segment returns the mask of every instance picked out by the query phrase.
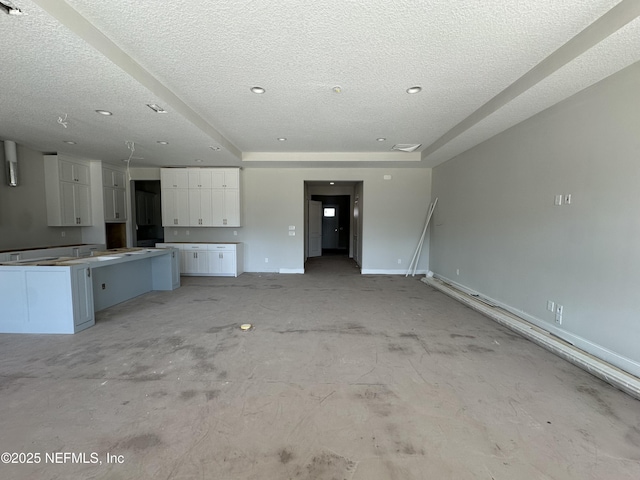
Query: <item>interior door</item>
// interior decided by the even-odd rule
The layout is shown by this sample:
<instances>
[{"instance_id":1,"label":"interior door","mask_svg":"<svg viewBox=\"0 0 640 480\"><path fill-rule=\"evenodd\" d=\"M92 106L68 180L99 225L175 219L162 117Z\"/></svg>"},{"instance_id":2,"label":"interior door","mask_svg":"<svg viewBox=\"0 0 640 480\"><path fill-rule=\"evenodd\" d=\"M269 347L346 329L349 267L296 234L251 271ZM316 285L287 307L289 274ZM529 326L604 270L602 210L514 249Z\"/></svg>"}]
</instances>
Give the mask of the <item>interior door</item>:
<instances>
[{"instance_id":1,"label":"interior door","mask_svg":"<svg viewBox=\"0 0 640 480\"><path fill-rule=\"evenodd\" d=\"M339 209L338 205L328 204L324 204L323 208L322 231L322 248L334 250L339 248Z\"/></svg>"},{"instance_id":2,"label":"interior door","mask_svg":"<svg viewBox=\"0 0 640 480\"><path fill-rule=\"evenodd\" d=\"M308 212L309 234L308 244L309 248L308 257L317 257L322 255L322 202L319 201L309 200Z\"/></svg>"}]
</instances>

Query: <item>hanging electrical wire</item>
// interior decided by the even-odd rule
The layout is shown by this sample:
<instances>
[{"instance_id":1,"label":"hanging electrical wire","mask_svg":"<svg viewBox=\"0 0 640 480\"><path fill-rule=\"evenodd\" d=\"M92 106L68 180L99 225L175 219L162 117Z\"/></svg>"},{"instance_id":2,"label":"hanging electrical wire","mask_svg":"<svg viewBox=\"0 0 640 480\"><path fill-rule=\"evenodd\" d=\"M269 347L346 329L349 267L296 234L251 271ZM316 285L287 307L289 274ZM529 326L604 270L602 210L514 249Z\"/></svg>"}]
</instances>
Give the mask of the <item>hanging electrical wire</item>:
<instances>
[{"instance_id":1,"label":"hanging electrical wire","mask_svg":"<svg viewBox=\"0 0 640 480\"><path fill-rule=\"evenodd\" d=\"M125 141L126 147L130 150L130 154L126 161L127 167L127 173L128 181L131 181L130 166L130 162L132 158L135 151L135 142L133 141Z\"/></svg>"},{"instance_id":2,"label":"hanging electrical wire","mask_svg":"<svg viewBox=\"0 0 640 480\"><path fill-rule=\"evenodd\" d=\"M64 118L60 116L58 118L57 123L61 125L65 128L68 128L67 114L65 112L64 117Z\"/></svg>"}]
</instances>

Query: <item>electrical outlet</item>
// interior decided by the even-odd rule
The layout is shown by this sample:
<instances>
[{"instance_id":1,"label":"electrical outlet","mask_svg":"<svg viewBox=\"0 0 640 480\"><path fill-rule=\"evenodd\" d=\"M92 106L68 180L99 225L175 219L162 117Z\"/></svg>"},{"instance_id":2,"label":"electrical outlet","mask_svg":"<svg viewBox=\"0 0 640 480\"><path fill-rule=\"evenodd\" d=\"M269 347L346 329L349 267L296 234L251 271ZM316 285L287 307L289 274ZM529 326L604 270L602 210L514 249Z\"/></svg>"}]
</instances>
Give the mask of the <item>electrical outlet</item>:
<instances>
[{"instance_id":1,"label":"electrical outlet","mask_svg":"<svg viewBox=\"0 0 640 480\"><path fill-rule=\"evenodd\" d=\"M555 310L555 304L554 302L549 300L548 302L547 300L547 310L554 312Z\"/></svg>"},{"instance_id":2,"label":"electrical outlet","mask_svg":"<svg viewBox=\"0 0 640 480\"><path fill-rule=\"evenodd\" d=\"M564 203L567 205L571 204L572 196L571 194L565 194L564 199Z\"/></svg>"},{"instance_id":3,"label":"electrical outlet","mask_svg":"<svg viewBox=\"0 0 640 480\"><path fill-rule=\"evenodd\" d=\"M178 235L178 231L176 230L173 231L174 236L177 236Z\"/></svg>"},{"instance_id":4,"label":"electrical outlet","mask_svg":"<svg viewBox=\"0 0 640 480\"><path fill-rule=\"evenodd\" d=\"M268 263L269 261L269 259L267 258L265 258L265 263Z\"/></svg>"},{"instance_id":5,"label":"electrical outlet","mask_svg":"<svg viewBox=\"0 0 640 480\"><path fill-rule=\"evenodd\" d=\"M561 317L563 314L563 306L558 304L556 306L556 314L560 315Z\"/></svg>"},{"instance_id":6,"label":"electrical outlet","mask_svg":"<svg viewBox=\"0 0 640 480\"><path fill-rule=\"evenodd\" d=\"M237 236L238 234L238 232L234 230L233 233L234 236Z\"/></svg>"},{"instance_id":7,"label":"electrical outlet","mask_svg":"<svg viewBox=\"0 0 640 480\"><path fill-rule=\"evenodd\" d=\"M106 285L107 284L103 283L101 285L102 290L105 290L106 289Z\"/></svg>"},{"instance_id":8,"label":"electrical outlet","mask_svg":"<svg viewBox=\"0 0 640 480\"><path fill-rule=\"evenodd\" d=\"M190 231L189 230L185 230L187 231L185 232L188 237L190 235Z\"/></svg>"},{"instance_id":9,"label":"electrical outlet","mask_svg":"<svg viewBox=\"0 0 640 480\"><path fill-rule=\"evenodd\" d=\"M66 232L65 231L61 231L61 237L65 237L66 236Z\"/></svg>"},{"instance_id":10,"label":"electrical outlet","mask_svg":"<svg viewBox=\"0 0 640 480\"><path fill-rule=\"evenodd\" d=\"M460 270L458 269L456 269L456 275L459 275L460 274Z\"/></svg>"},{"instance_id":11,"label":"electrical outlet","mask_svg":"<svg viewBox=\"0 0 640 480\"><path fill-rule=\"evenodd\" d=\"M562 325L562 316L557 314L556 313L555 322L558 325Z\"/></svg>"},{"instance_id":12,"label":"electrical outlet","mask_svg":"<svg viewBox=\"0 0 640 480\"><path fill-rule=\"evenodd\" d=\"M397 261L398 264L401 264L401 260L400 257Z\"/></svg>"}]
</instances>

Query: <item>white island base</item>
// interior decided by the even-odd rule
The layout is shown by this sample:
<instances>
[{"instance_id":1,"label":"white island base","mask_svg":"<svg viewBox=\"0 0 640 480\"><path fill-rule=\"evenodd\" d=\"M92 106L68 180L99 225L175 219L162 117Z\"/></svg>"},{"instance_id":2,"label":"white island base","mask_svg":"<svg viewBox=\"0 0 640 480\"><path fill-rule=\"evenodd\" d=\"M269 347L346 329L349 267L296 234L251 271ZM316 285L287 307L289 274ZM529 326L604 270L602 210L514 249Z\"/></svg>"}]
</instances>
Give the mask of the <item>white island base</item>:
<instances>
[{"instance_id":1,"label":"white island base","mask_svg":"<svg viewBox=\"0 0 640 480\"><path fill-rule=\"evenodd\" d=\"M122 249L117 251L105 252L101 255L78 259L66 257L40 259L18 262L5 262L0 265L0 304L3 310L0 316L0 333L73 334L94 325L96 312L153 290L172 290L180 286L179 257L175 249Z\"/></svg>"}]
</instances>

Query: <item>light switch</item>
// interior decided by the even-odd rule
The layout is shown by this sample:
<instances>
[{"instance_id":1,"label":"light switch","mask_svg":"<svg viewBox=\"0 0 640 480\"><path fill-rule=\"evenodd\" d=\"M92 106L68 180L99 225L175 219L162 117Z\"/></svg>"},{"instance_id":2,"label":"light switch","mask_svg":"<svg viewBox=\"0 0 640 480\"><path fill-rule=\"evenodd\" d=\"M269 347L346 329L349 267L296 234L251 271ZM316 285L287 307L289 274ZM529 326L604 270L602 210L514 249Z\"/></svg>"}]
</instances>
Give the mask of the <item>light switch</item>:
<instances>
[{"instance_id":1,"label":"light switch","mask_svg":"<svg viewBox=\"0 0 640 480\"><path fill-rule=\"evenodd\" d=\"M555 195L555 199L554 203L557 207L558 206L562 205L563 196L561 195Z\"/></svg>"},{"instance_id":2,"label":"light switch","mask_svg":"<svg viewBox=\"0 0 640 480\"><path fill-rule=\"evenodd\" d=\"M289 231L289 236L295 236L296 234L296 232L294 231Z\"/></svg>"},{"instance_id":3,"label":"light switch","mask_svg":"<svg viewBox=\"0 0 640 480\"><path fill-rule=\"evenodd\" d=\"M290 225L288 228L290 231L294 230L297 228L293 225Z\"/></svg>"}]
</instances>

